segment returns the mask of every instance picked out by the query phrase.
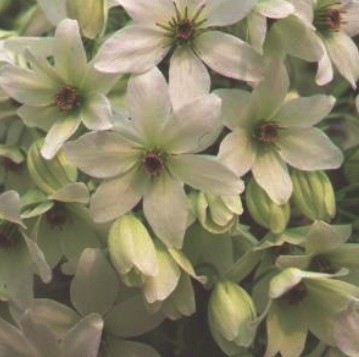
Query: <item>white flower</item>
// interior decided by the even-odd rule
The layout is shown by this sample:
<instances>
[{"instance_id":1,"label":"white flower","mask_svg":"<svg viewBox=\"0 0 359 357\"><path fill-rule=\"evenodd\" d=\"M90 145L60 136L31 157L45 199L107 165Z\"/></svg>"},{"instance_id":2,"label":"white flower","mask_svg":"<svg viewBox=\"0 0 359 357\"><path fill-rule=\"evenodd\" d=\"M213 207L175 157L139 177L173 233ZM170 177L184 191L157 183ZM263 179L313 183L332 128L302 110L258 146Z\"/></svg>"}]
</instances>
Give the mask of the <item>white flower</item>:
<instances>
[{"instance_id":1,"label":"white flower","mask_svg":"<svg viewBox=\"0 0 359 357\"><path fill-rule=\"evenodd\" d=\"M311 126L317 123L330 112L335 102L334 97L323 95L317 95L306 98L299 98L284 102L289 88L289 80L285 69L281 63L272 62L266 78L251 94L242 90L221 89L217 93L223 100L222 118L225 124L232 131L221 143L219 157L241 176L251 169L256 181L267 193L276 204L283 204L287 202L292 192L292 184L287 168L286 163L300 170L312 171L338 168L344 159L340 150L335 146L331 142L323 132Z\"/></svg>"},{"instance_id":2,"label":"white flower","mask_svg":"<svg viewBox=\"0 0 359 357\"><path fill-rule=\"evenodd\" d=\"M117 77L103 74L95 71L90 63L88 64L85 50L83 46L76 21L65 19L56 29L53 46L55 66L51 66L45 57L34 54L28 50L26 53L28 62L31 63L31 69L23 68L11 64L1 67L0 84L9 96L24 104L17 112L27 126L40 128L48 132L42 150L42 155L47 159L53 158L66 140L75 132L82 122L90 130L103 130L111 128L111 104L105 95L115 83Z\"/></svg>"},{"instance_id":3,"label":"white flower","mask_svg":"<svg viewBox=\"0 0 359 357\"><path fill-rule=\"evenodd\" d=\"M134 20L133 24L122 29L109 38L100 49L95 61L95 67L99 70L106 72L124 72L139 73L144 72L152 68L160 62L172 48L175 48L170 65L170 72L181 73L186 76L196 76L205 82L209 80L209 74L202 61L216 72L228 77L250 81L257 81L262 79L262 59L249 45L234 36L212 29L233 24L242 19L254 5L255 0L186 0L158 0L154 2L146 0L118 0ZM182 73L181 68L187 62L191 63L186 74Z\"/></svg>"},{"instance_id":4,"label":"white flower","mask_svg":"<svg viewBox=\"0 0 359 357\"><path fill-rule=\"evenodd\" d=\"M105 179L92 197L91 209L96 222L110 221L128 212L143 198L143 211L156 235L168 245L177 247L181 247L186 225L188 210L188 201L183 188L183 182L197 189L224 195L238 194L243 188L242 182L238 180L235 174L219 162L216 157L205 155L193 155L212 145L218 134L221 100L215 95L204 95L173 111L171 107L167 83L159 70L155 68L145 74L134 77L130 80L128 90L128 101L131 120L120 125L117 132L101 132L86 134L76 141L66 145L65 150L71 162L91 176Z\"/></svg>"}]
</instances>

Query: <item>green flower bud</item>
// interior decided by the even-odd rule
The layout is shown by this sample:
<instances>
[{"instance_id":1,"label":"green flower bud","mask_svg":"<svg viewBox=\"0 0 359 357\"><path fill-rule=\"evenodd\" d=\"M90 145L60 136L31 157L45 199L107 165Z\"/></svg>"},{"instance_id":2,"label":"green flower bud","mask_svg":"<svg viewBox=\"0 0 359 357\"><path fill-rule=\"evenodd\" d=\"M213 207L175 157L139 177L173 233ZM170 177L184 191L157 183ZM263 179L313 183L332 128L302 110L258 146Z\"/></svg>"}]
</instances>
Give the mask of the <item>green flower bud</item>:
<instances>
[{"instance_id":1,"label":"green flower bud","mask_svg":"<svg viewBox=\"0 0 359 357\"><path fill-rule=\"evenodd\" d=\"M67 14L69 18L77 20L80 26L83 35L88 38L93 39L99 35L103 31L106 24L107 18L107 1L103 0L66 0L66 6Z\"/></svg>"},{"instance_id":2,"label":"green flower bud","mask_svg":"<svg viewBox=\"0 0 359 357\"><path fill-rule=\"evenodd\" d=\"M193 205L195 214L202 226L208 231L214 234L222 234L234 227L237 223L238 217L243 211L242 204L239 195L227 196L219 196L208 193L198 192L200 193L194 193L191 198Z\"/></svg>"},{"instance_id":3,"label":"green flower bud","mask_svg":"<svg viewBox=\"0 0 359 357\"><path fill-rule=\"evenodd\" d=\"M28 152L27 159L27 163L28 169L32 178L38 187L46 193L51 194L68 185L71 183L76 182L77 174L77 169L68 162L63 152L61 151L51 160L47 160L43 158L40 151L44 141L41 139L33 143Z\"/></svg>"},{"instance_id":4,"label":"green flower bud","mask_svg":"<svg viewBox=\"0 0 359 357\"><path fill-rule=\"evenodd\" d=\"M216 285L209 299L208 312L209 327L214 338L224 352L232 354L242 347L249 347L252 343L255 336L255 332L256 309L251 297L246 291L235 283L228 281L219 281Z\"/></svg>"},{"instance_id":5,"label":"green flower bud","mask_svg":"<svg viewBox=\"0 0 359 357\"><path fill-rule=\"evenodd\" d=\"M290 209L289 202L283 205L279 205L272 201L265 191L256 183L254 179L251 179L247 186L246 191L246 201L248 210L253 219L260 225L268 229L275 234L282 233L285 229L288 223L290 216Z\"/></svg>"},{"instance_id":6,"label":"green flower bud","mask_svg":"<svg viewBox=\"0 0 359 357\"><path fill-rule=\"evenodd\" d=\"M328 221L335 216L336 208L334 191L331 183L325 172L321 171L310 172L294 170L291 175L293 186L293 195L292 197L295 205L302 214L312 220L321 220Z\"/></svg>"}]
</instances>

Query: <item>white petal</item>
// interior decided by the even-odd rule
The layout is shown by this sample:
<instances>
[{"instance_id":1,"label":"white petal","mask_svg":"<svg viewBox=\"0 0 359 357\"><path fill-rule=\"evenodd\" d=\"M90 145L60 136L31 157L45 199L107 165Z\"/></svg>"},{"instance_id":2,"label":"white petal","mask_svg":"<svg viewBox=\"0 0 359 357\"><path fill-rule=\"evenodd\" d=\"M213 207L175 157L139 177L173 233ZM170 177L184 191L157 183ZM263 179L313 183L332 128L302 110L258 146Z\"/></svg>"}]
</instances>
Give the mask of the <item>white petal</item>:
<instances>
[{"instance_id":1,"label":"white petal","mask_svg":"<svg viewBox=\"0 0 359 357\"><path fill-rule=\"evenodd\" d=\"M132 77L128 84L128 105L130 113L131 121L144 138L147 138L148 141L155 140L160 134L161 128L164 122L169 116L171 110L168 86L164 77L157 67L154 67L153 69L143 74Z\"/></svg>"},{"instance_id":2,"label":"white petal","mask_svg":"<svg viewBox=\"0 0 359 357\"><path fill-rule=\"evenodd\" d=\"M46 136L44 144L41 150L42 156L46 159L52 159L60 149L65 141L71 137L75 133L81 122L79 117L75 116L70 116L65 119L61 121L57 121L51 128Z\"/></svg>"},{"instance_id":3,"label":"white petal","mask_svg":"<svg viewBox=\"0 0 359 357\"><path fill-rule=\"evenodd\" d=\"M169 78L169 86L172 105L175 110L188 102L192 101L197 97L209 93L210 87L210 77L208 71L202 62L193 52L191 48L184 46L177 48L172 56L170 61Z\"/></svg>"},{"instance_id":4,"label":"white petal","mask_svg":"<svg viewBox=\"0 0 359 357\"><path fill-rule=\"evenodd\" d=\"M181 248L182 246L187 220L189 205L189 203L184 191L182 183L173 179L167 175L163 175L155 180L149 192L144 196L143 203L143 209L146 218L156 235L169 247Z\"/></svg>"},{"instance_id":5,"label":"white petal","mask_svg":"<svg viewBox=\"0 0 359 357\"><path fill-rule=\"evenodd\" d=\"M256 160L252 169L253 175L256 181L266 192L273 201L278 204L283 204L288 201L292 193L292 182L285 164L275 151L266 151L268 152L258 153Z\"/></svg>"},{"instance_id":6,"label":"white petal","mask_svg":"<svg viewBox=\"0 0 359 357\"><path fill-rule=\"evenodd\" d=\"M252 46L258 53L262 54L263 50L262 50L266 35L267 31L267 19L259 13L252 11L247 17L247 21L249 40Z\"/></svg>"},{"instance_id":7,"label":"white petal","mask_svg":"<svg viewBox=\"0 0 359 357\"><path fill-rule=\"evenodd\" d=\"M68 19L64 19L58 26L55 32L55 39L54 50L55 66L66 82L71 84L78 85L80 84L86 71L87 63L87 59L85 50L83 46L77 21Z\"/></svg>"},{"instance_id":8,"label":"white petal","mask_svg":"<svg viewBox=\"0 0 359 357\"><path fill-rule=\"evenodd\" d=\"M340 9L343 11L342 15L344 22L343 26L343 30L351 37L352 37L356 36L359 32L359 20L358 22L359 14L359 5L358 1L347 1L347 3Z\"/></svg>"},{"instance_id":9,"label":"white petal","mask_svg":"<svg viewBox=\"0 0 359 357\"><path fill-rule=\"evenodd\" d=\"M136 151L131 148L121 137L117 132L97 132L95 133L87 133L75 141L66 143L64 146L64 150L70 162L86 173L97 178L108 178L118 176L127 172L136 164Z\"/></svg>"},{"instance_id":10,"label":"white petal","mask_svg":"<svg viewBox=\"0 0 359 357\"><path fill-rule=\"evenodd\" d=\"M112 73L106 73L100 72L94 68L92 61L87 67L87 71L81 87L85 91L91 92L93 91L101 93L106 94L114 87L121 78L121 75L115 75Z\"/></svg>"},{"instance_id":11,"label":"white petal","mask_svg":"<svg viewBox=\"0 0 359 357\"><path fill-rule=\"evenodd\" d=\"M294 7L289 1L285 0L269 0L271 1L263 0L259 0L255 6L255 10L265 17L276 19L280 19L285 17L293 13L295 9L294 8Z\"/></svg>"},{"instance_id":12,"label":"white petal","mask_svg":"<svg viewBox=\"0 0 359 357\"><path fill-rule=\"evenodd\" d=\"M65 6L66 2L62 0L51 0L53 1L45 0L38 0L38 3L47 18L52 24L56 26L60 21L66 18L66 8Z\"/></svg>"},{"instance_id":13,"label":"white petal","mask_svg":"<svg viewBox=\"0 0 359 357\"><path fill-rule=\"evenodd\" d=\"M334 32L332 36L325 41L325 45L328 51L329 56L340 73L341 75L349 81L353 88L356 88L356 83L355 83L359 76L359 51L357 47L351 38L343 32Z\"/></svg>"},{"instance_id":14,"label":"white petal","mask_svg":"<svg viewBox=\"0 0 359 357\"><path fill-rule=\"evenodd\" d=\"M9 96L22 103L37 106L43 106L51 104L54 102L54 96L57 90L57 89L54 85L53 81L48 78L39 75L31 71L23 69L10 65L6 65L1 68L0 81L0 85Z\"/></svg>"},{"instance_id":15,"label":"white petal","mask_svg":"<svg viewBox=\"0 0 359 357\"><path fill-rule=\"evenodd\" d=\"M242 192L244 188L243 182L230 170L219 161L216 157L203 155L184 155L174 156L169 163L169 169L174 176L185 183L194 188L207 192L220 195L233 195Z\"/></svg>"},{"instance_id":16,"label":"white petal","mask_svg":"<svg viewBox=\"0 0 359 357\"><path fill-rule=\"evenodd\" d=\"M263 62L261 57L256 53L252 47L238 38L231 35L216 31L210 31L202 34L195 41L194 48L199 57L213 70L227 77L249 81L257 81L262 79L263 75Z\"/></svg>"},{"instance_id":17,"label":"white petal","mask_svg":"<svg viewBox=\"0 0 359 357\"><path fill-rule=\"evenodd\" d=\"M246 131L242 129L238 128L233 132L227 135L221 143L219 153L219 157L220 161L234 171L238 176L242 176L252 168L256 158L256 150L252 143L251 139Z\"/></svg>"},{"instance_id":18,"label":"white petal","mask_svg":"<svg viewBox=\"0 0 359 357\"><path fill-rule=\"evenodd\" d=\"M219 89L214 92L222 99L222 112L221 117L224 125L225 125L232 130L234 130L238 127L246 127L251 124L251 120L253 116L252 109L254 103L252 103L252 98L253 98L249 92L239 89Z\"/></svg>"},{"instance_id":19,"label":"white petal","mask_svg":"<svg viewBox=\"0 0 359 357\"><path fill-rule=\"evenodd\" d=\"M291 165L301 170L319 170L336 169L343 163L343 154L330 140L323 132L316 128L294 129L285 130L277 144L280 149L279 153L283 159Z\"/></svg>"},{"instance_id":20,"label":"white petal","mask_svg":"<svg viewBox=\"0 0 359 357\"><path fill-rule=\"evenodd\" d=\"M55 122L65 120L67 115L59 110L56 106L36 107L32 106L24 105L18 109L17 113L21 118L26 126L31 127L36 127L48 131Z\"/></svg>"},{"instance_id":21,"label":"white petal","mask_svg":"<svg viewBox=\"0 0 359 357\"><path fill-rule=\"evenodd\" d=\"M174 113L172 119L168 120L161 134L162 137L161 146L166 148L169 152L174 154L185 153L194 153L202 151L211 145L216 139L220 133L222 126L219 119L221 106L221 99L212 93L211 95L202 96L182 107Z\"/></svg>"},{"instance_id":22,"label":"white petal","mask_svg":"<svg viewBox=\"0 0 359 357\"><path fill-rule=\"evenodd\" d=\"M167 53L169 49L168 41L161 31L153 26L137 25L133 25L124 28L117 32L105 42L99 50L94 60L95 68L100 71L112 73L122 72L123 73L141 73L149 70L157 65Z\"/></svg>"},{"instance_id":23,"label":"white petal","mask_svg":"<svg viewBox=\"0 0 359 357\"><path fill-rule=\"evenodd\" d=\"M112 110L110 101L103 94L97 93L93 93L87 97L85 103L81 109L81 119L84 124L88 129L93 130L107 130L112 128L112 124L110 119L112 115Z\"/></svg>"},{"instance_id":24,"label":"white petal","mask_svg":"<svg viewBox=\"0 0 359 357\"><path fill-rule=\"evenodd\" d=\"M175 8L172 0L156 0L155 2L146 0L117 0L117 4L123 6L127 12L135 22L144 23L168 22L175 13Z\"/></svg>"},{"instance_id":25,"label":"white petal","mask_svg":"<svg viewBox=\"0 0 359 357\"><path fill-rule=\"evenodd\" d=\"M324 85L328 83L333 80L334 74L334 70L327 50L324 45L324 43L320 42L323 52L323 53L318 62L318 70L316 76L316 83L319 85Z\"/></svg>"},{"instance_id":26,"label":"white petal","mask_svg":"<svg viewBox=\"0 0 359 357\"><path fill-rule=\"evenodd\" d=\"M141 194L133 186L134 172L130 172L124 176L115 178L115 179L105 181L101 183L92 197L91 202L90 209L95 222L100 223L108 222L115 219L131 210L141 199Z\"/></svg>"},{"instance_id":27,"label":"white petal","mask_svg":"<svg viewBox=\"0 0 359 357\"><path fill-rule=\"evenodd\" d=\"M206 14L207 20L205 25L209 27L218 26L224 26L233 24L239 21L245 17L248 12L252 9L255 4L256 0L219 0L215 1L207 0L205 6L206 6L204 10Z\"/></svg>"},{"instance_id":28,"label":"white petal","mask_svg":"<svg viewBox=\"0 0 359 357\"><path fill-rule=\"evenodd\" d=\"M303 127L301 128L309 127L316 124L330 113L335 104L336 99L332 96L324 95L315 95L313 96L293 99L283 105L275 116L275 121L285 127Z\"/></svg>"},{"instance_id":29,"label":"white petal","mask_svg":"<svg viewBox=\"0 0 359 357\"><path fill-rule=\"evenodd\" d=\"M21 204L19 194L15 191L9 191L2 193L0 196L0 219L8 221L22 225L21 217L20 216L20 212Z\"/></svg>"}]
</instances>

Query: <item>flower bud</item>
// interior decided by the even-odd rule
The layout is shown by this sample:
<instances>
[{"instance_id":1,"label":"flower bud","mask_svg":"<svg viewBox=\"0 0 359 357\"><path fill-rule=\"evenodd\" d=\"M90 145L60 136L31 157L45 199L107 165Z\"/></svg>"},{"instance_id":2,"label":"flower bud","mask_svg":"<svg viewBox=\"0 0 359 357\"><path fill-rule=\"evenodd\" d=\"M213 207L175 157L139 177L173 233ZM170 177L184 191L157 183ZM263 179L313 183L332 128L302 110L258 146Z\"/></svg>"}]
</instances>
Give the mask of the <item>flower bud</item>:
<instances>
[{"instance_id":1,"label":"flower bud","mask_svg":"<svg viewBox=\"0 0 359 357\"><path fill-rule=\"evenodd\" d=\"M221 234L229 230L237 224L238 217L243 211L242 204L239 195L225 196L217 196L209 193L199 192L200 193L195 193L191 196L195 214L202 226L208 231L214 234Z\"/></svg>"},{"instance_id":2,"label":"flower bud","mask_svg":"<svg viewBox=\"0 0 359 357\"><path fill-rule=\"evenodd\" d=\"M137 286L142 280L140 275L151 276L157 275L158 267L156 251L154 244L146 228L140 220L133 215L129 214L120 217L113 223L110 229L108 239L108 246L110 258L115 268L121 276L130 274L127 279L128 285L132 285L132 283Z\"/></svg>"},{"instance_id":3,"label":"flower bud","mask_svg":"<svg viewBox=\"0 0 359 357\"><path fill-rule=\"evenodd\" d=\"M335 202L335 194L331 183L325 172L321 171L310 172L304 171L293 170L291 176L293 184L293 195L292 197L295 205L302 214L312 220L321 220L328 221L335 216L336 207Z\"/></svg>"},{"instance_id":4,"label":"flower bud","mask_svg":"<svg viewBox=\"0 0 359 357\"><path fill-rule=\"evenodd\" d=\"M99 35L103 30L106 24L107 18L107 2L104 0L66 0L66 6L67 14L69 18L77 20L80 26L83 35L88 38L93 39Z\"/></svg>"},{"instance_id":5,"label":"flower bud","mask_svg":"<svg viewBox=\"0 0 359 357\"><path fill-rule=\"evenodd\" d=\"M41 139L33 143L28 152L27 159L27 163L28 169L32 178L38 187L46 193L51 194L68 185L76 181L77 175L77 168L69 164L63 152L61 151L51 160L47 160L42 157L40 151L44 141Z\"/></svg>"},{"instance_id":6,"label":"flower bud","mask_svg":"<svg viewBox=\"0 0 359 357\"><path fill-rule=\"evenodd\" d=\"M215 340L224 351L235 350L239 347L249 347L252 343L255 336L255 330L256 310L252 299L246 291L236 284L227 280L217 282L209 300L208 311L208 319L211 332Z\"/></svg>"},{"instance_id":7,"label":"flower bud","mask_svg":"<svg viewBox=\"0 0 359 357\"><path fill-rule=\"evenodd\" d=\"M260 225L268 229L273 233L276 234L280 233L284 231L286 227L290 217L290 208L289 203L279 205L272 201L265 191L256 183L252 178L247 186L246 193L246 199L247 207L252 218Z\"/></svg>"}]
</instances>

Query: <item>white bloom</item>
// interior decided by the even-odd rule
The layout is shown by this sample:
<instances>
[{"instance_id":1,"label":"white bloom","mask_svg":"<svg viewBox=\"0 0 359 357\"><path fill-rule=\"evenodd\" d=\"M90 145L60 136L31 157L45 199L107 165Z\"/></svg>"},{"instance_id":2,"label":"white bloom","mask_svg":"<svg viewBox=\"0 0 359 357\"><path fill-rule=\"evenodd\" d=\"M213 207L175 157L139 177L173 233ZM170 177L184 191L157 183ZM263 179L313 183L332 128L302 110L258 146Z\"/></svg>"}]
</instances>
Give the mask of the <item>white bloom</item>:
<instances>
[{"instance_id":1,"label":"white bloom","mask_svg":"<svg viewBox=\"0 0 359 357\"><path fill-rule=\"evenodd\" d=\"M211 28L230 25L236 23L244 17L254 5L255 0L187 0L159 0L155 2L146 0L118 0L134 20L133 24L120 30L105 42L95 59L95 67L99 70L106 72L124 72L139 73L144 72L152 68L160 62L172 48L175 48L170 65L170 71L182 73L185 77L194 76L206 80L208 73L201 60L212 69L225 76L250 81L259 81L262 77L262 59L248 44L233 36ZM186 74L177 68L188 62L191 63Z\"/></svg>"}]
</instances>

